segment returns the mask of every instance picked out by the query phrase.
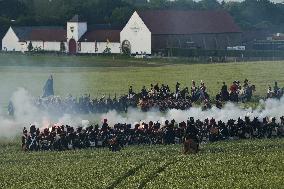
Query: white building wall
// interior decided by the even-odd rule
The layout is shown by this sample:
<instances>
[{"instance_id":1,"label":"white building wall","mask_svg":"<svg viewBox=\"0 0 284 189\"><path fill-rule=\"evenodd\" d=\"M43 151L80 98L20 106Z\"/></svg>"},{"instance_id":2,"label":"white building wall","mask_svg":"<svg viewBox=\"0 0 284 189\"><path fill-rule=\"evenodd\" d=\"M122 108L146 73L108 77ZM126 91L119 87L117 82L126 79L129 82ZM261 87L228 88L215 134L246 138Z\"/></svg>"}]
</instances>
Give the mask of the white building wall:
<instances>
[{"instance_id":1,"label":"white building wall","mask_svg":"<svg viewBox=\"0 0 284 189\"><path fill-rule=\"evenodd\" d=\"M60 51L60 43L62 42L49 42L35 41L31 41L32 42L33 50L38 49L38 50L51 51ZM28 51L28 46L30 42L30 41L26 41L28 42L17 42L17 46L20 46L15 51L19 51L23 52ZM8 51L14 51L14 50L10 48L12 47L8 47L7 50ZM65 49L67 48L67 44L65 41ZM2 50L6 51L4 47L6 47L8 46L3 46L3 48ZM11 44L9 43L8 43L9 45Z\"/></svg>"},{"instance_id":2,"label":"white building wall","mask_svg":"<svg viewBox=\"0 0 284 189\"><path fill-rule=\"evenodd\" d=\"M120 44L119 42L115 43L99 42L97 42L97 52L96 49L96 43L94 42L81 42L81 50L77 52L80 53L99 53L99 54L104 52L104 51L108 46L110 49L111 53L113 53L117 54L121 52L120 49Z\"/></svg>"},{"instance_id":3,"label":"white building wall","mask_svg":"<svg viewBox=\"0 0 284 189\"><path fill-rule=\"evenodd\" d=\"M60 46L61 42L45 42L44 45L44 50L47 51L60 51ZM64 45L65 43L65 49L67 49L67 44L65 41Z\"/></svg>"},{"instance_id":4,"label":"white building wall","mask_svg":"<svg viewBox=\"0 0 284 189\"><path fill-rule=\"evenodd\" d=\"M68 41L73 38L76 42L77 41L82 37L80 36L84 35L87 30L87 23L85 22L67 22L67 35ZM72 29L73 27L73 31L72 33Z\"/></svg>"},{"instance_id":5,"label":"white building wall","mask_svg":"<svg viewBox=\"0 0 284 189\"><path fill-rule=\"evenodd\" d=\"M78 41L87 31L87 23L85 22L82 22L78 23Z\"/></svg>"},{"instance_id":6,"label":"white building wall","mask_svg":"<svg viewBox=\"0 0 284 189\"><path fill-rule=\"evenodd\" d=\"M25 43L23 43L19 42L19 38L16 35L12 28L10 27L5 36L3 37L2 42L2 50L5 51L22 51L22 44L25 45Z\"/></svg>"},{"instance_id":7,"label":"white building wall","mask_svg":"<svg viewBox=\"0 0 284 189\"><path fill-rule=\"evenodd\" d=\"M130 42L131 48L131 54L136 54L136 53L140 54L142 53L151 54L151 33L143 21L140 17L137 12L134 12L130 19L126 25L121 32L120 35L121 45L123 41L128 40Z\"/></svg>"},{"instance_id":8,"label":"white building wall","mask_svg":"<svg viewBox=\"0 0 284 189\"><path fill-rule=\"evenodd\" d=\"M60 51L60 43L62 42L50 41L44 41L46 42L40 41L31 41L33 46L33 49L37 49L36 48L46 51ZM28 49L27 48L30 42L29 40L27 43L26 50L27 51ZM64 42L65 46L66 51L67 49L67 44L68 43Z\"/></svg>"}]
</instances>

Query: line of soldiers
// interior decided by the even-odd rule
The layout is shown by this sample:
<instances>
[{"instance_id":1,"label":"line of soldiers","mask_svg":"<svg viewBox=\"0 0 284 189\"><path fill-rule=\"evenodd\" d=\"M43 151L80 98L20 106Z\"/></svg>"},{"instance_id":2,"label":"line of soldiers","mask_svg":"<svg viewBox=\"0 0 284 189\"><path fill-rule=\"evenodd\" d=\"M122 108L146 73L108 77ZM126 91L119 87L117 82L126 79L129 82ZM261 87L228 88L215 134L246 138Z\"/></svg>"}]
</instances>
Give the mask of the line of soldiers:
<instances>
[{"instance_id":1,"label":"line of soldiers","mask_svg":"<svg viewBox=\"0 0 284 189\"><path fill-rule=\"evenodd\" d=\"M117 151L126 146L131 145L135 145L174 144L179 144L184 142L188 145L193 143L198 149L198 143L203 142L225 140L257 138L263 138L284 137L284 116L282 116L279 123L276 123L276 118L264 118L260 121L257 117L252 120L246 116L245 119L232 120L232 119L226 122L221 121L217 121L214 119L196 120L192 117L186 121L178 123L174 120L166 120L164 124L151 121L147 123L145 122L130 124L116 124L112 127L108 124L106 118L101 125L89 126L85 128L81 127L75 128L67 125L55 126L41 130L34 125L30 126L29 131L25 128L23 129L22 142L22 149L26 151L52 150L56 150L60 151L65 150L89 148L98 148L107 147L112 151Z\"/></svg>"},{"instance_id":2,"label":"line of soldiers","mask_svg":"<svg viewBox=\"0 0 284 189\"><path fill-rule=\"evenodd\" d=\"M62 98L58 96L50 96L46 98L39 98L35 100L35 105L40 109L45 111L52 112L56 114L61 113L78 114L99 113L103 113L107 112L111 110L116 110L120 112L128 111L127 110L128 108L133 106L137 103L132 99L127 99L127 95L116 98L111 99L110 96L107 99L104 95L103 97L99 99L95 98L96 99L91 99L90 95L85 94L77 99L78 98L75 98L70 95L66 98Z\"/></svg>"},{"instance_id":3,"label":"line of soldiers","mask_svg":"<svg viewBox=\"0 0 284 189\"><path fill-rule=\"evenodd\" d=\"M132 87L130 87L129 94L133 96L137 95L139 99L138 107L140 107L143 111L147 111L152 108L159 109L161 111L165 111L169 109L177 109L184 110L188 109L192 107L192 103L199 101L204 103L204 107L208 105L210 101L209 96L206 89L205 83L201 80L200 86L197 86L195 81L192 81L192 86L190 89L186 87L182 89L181 84L177 82L175 87L175 91L171 91L168 85L161 84L163 85L159 86L159 84L153 85L152 83L148 91L144 85L140 93L136 94L132 92Z\"/></svg>"},{"instance_id":4,"label":"line of soldiers","mask_svg":"<svg viewBox=\"0 0 284 189\"><path fill-rule=\"evenodd\" d=\"M58 96L51 96L44 98L39 98L34 100L34 103L39 109L56 114L77 114L100 113L105 113L111 110L115 110L119 112L127 112L128 108L139 108L143 111L147 111L154 108L163 111L174 109L184 110L192 108L193 103L197 102L201 104L203 110L210 109L212 100L208 94L206 85L202 80L199 87L196 82L192 80L192 85L189 89L188 87L181 88L181 85L178 81L173 92L168 85L162 84L161 85L157 84L155 85L151 84L148 90L144 85L139 93L135 93L132 86L130 86L128 94L113 98L104 96L99 99L93 99L88 95L86 94L77 99L70 95L65 98L62 98ZM252 85L246 78L241 85L239 81L235 81L228 87L224 81L220 91L216 96L215 101L217 108L222 108L223 104L228 101L237 102L243 102L250 101L255 90L255 85ZM267 93L267 98L279 98L283 96L284 92L284 88L279 88L276 81L273 89L269 86ZM12 103L10 101L8 108L9 114L13 115L15 110Z\"/></svg>"}]
</instances>

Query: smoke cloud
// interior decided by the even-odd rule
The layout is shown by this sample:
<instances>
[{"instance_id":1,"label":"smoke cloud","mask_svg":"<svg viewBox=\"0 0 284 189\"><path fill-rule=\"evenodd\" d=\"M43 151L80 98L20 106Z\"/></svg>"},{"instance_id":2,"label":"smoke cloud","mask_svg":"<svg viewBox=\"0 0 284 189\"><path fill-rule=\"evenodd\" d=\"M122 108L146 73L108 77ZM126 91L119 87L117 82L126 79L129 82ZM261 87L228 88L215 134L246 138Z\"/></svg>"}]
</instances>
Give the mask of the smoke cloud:
<instances>
[{"instance_id":1,"label":"smoke cloud","mask_svg":"<svg viewBox=\"0 0 284 189\"><path fill-rule=\"evenodd\" d=\"M269 99L265 101L260 101L259 107L253 110L252 108L244 109L232 103L227 103L221 110L213 106L211 110L204 111L200 108L194 107L188 110L184 111L172 109L164 113L154 109L147 112L143 112L136 109L129 109L127 114L121 114L115 111L110 111L104 114L89 115L88 119L92 122L100 123L100 121L106 118L109 124L113 125L117 123L124 123L133 124L142 121L146 122L153 121L158 121L163 124L165 120L170 120L174 119L178 122L185 121L190 117L197 119L203 120L207 118L214 118L217 120L227 121L230 119L238 119L239 117L243 118L248 115L251 118L257 117L261 119L265 117L276 117L278 121L280 117L284 115L284 96L280 100L274 99ZM23 88L20 88L12 95L11 100L15 109L14 118L6 117L6 113L0 112L0 138L11 138L20 135L23 127L28 127L33 124L40 128L50 127L54 124L62 125L61 124L74 126L74 127L88 124L90 122L84 119L83 121L80 115L69 115L67 114L60 117L52 114L52 112L45 112L40 110L33 104L34 98L28 91Z\"/></svg>"},{"instance_id":2,"label":"smoke cloud","mask_svg":"<svg viewBox=\"0 0 284 189\"><path fill-rule=\"evenodd\" d=\"M14 92L11 98L11 102L12 102L15 110L13 118L7 117L6 113L0 112L0 138L11 138L20 135L22 130L25 126L27 129L32 123L38 127L49 127L55 124L61 124L76 125L80 124L81 120L79 116L74 117L70 115L64 115L61 117L56 116L51 112L46 112L39 109L34 105L34 98L27 90L23 88L19 88L16 92ZM0 110L1 112L1 107Z\"/></svg>"},{"instance_id":3,"label":"smoke cloud","mask_svg":"<svg viewBox=\"0 0 284 189\"><path fill-rule=\"evenodd\" d=\"M260 101L258 108L254 110L251 108L244 109L232 103L228 103L221 109L219 109L214 106L210 110L202 111L201 107L199 108L194 107L188 110L184 111L174 109L170 110L165 113L162 113L158 111L154 110L147 112L143 112L133 109L129 109L128 113L124 116L120 115L115 111L111 111L105 114L103 114L101 118L107 118L109 123L112 125L116 123L132 123L142 121L148 122L153 120L154 122L158 121L163 124L165 120L170 120L174 119L178 122L186 121L189 117L193 117L202 121L207 118L213 118L217 120L227 121L230 119L238 119L239 117L243 118L247 116L251 118L258 117L259 120L266 117L276 117L277 121L280 121L280 117L284 115L284 96L280 100L274 99L269 99L265 101Z\"/></svg>"}]
</instances>

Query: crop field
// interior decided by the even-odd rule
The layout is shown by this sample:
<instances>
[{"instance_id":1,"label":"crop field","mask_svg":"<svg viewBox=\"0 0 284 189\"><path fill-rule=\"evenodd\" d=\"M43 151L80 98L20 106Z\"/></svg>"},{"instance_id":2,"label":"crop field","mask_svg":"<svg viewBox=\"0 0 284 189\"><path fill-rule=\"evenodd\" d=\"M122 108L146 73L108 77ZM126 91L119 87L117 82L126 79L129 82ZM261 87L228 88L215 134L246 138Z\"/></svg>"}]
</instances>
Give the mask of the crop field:
<instances>
[{"instance_id":1,"label":"crop field","mask_svg":"<svg viewBox=\"0 0 284 189\"><path fill-rule=\"evenodd\" d=\"M207 144L203 144L201 152L196 155L182 155L180 145L164 146L133 146L124 148L122 151L114 153L110 152L106 149L94 149L70 151L58 152L22 152L18 141L12 142L0 142L0 188L10 189L11 188L80 188L124 188L128 189L141 188L238 188L284 188L284 139L265 140L250 140L222 142Z\"/></svg>"},{"instance_id":2,"label":"crop field","mask_svg":"<svg viewBox=\"0 0 284 189\"><path fill-rule=\"evenodd\" d=\"M20 148L20 140L9 141L0 139L0 188L86 188L187 188L284 188L284 139L230 141L207 144L202 145L202 151L196 155L182 155L180 145L164 146L136 146L126 147L122 151L115 153L110 152L106 149L94 149L57 152L22 152ZM265 96L268 84L273 84L276 79L280 86L284 87L284 62L279 62L221 63L193 63L185 59L160 59L140 60L123 57L101 57L93 56L89 57L55 56L43 55L31 56L0 54L0 115L4 113L9 100L18 87L25 87L33 96L40 96L45 82L49 75L53 73L54 79L55 94L64 96L70 94L77 96L85 94L90 94L94 97L121 95L127 93L128 88L131 84L137 92L143 85L148 86L152 83L166 83L173 89L177 81L181 82L182 87L191 85L191 80L203 80L206 84L210 95L214 97L219 90L224 80L229 84L234 80L242 81L247 77L256 87L254 103L261 97Z\"/></svg>"},{"instance_id":3,"label":"crop field","mask_svg":"<svg viewBox=\"0 0 284 189\"><path fill-rule=\"evenodd\" d=\"M0 54L0 106L6 107L11 96L18 87L23 87L29 90L32 95L37 96L42 95L42 89L45 82L49 75L53 73L55 92L58 95L65 96L69 94L76 96L87 94L91 94L91 96L100 97L105 94L112 96L126 94L130 85L133 85L135 91L141 90L143 85L149 87L151 83L166 83L173 89L177 81L181 82L181 87L190 86L193 79L199 83L202 79L206 84L210 95L214 97L219 91L223 81L227 82L228 86L234 80L240 80L241 82L247 77L256 87L256 102L259 96L265 96L268 84L272 85L276 79L279 83L279 86L284 86L284 61L275 62L225 63L212 64L204 63L192 63L185 59L160 59L140 60L131 58L119 57L109 57L85 56L81 57L37 55L38 56L29 56L4 54Z\"/></svg>"}]
</instances>

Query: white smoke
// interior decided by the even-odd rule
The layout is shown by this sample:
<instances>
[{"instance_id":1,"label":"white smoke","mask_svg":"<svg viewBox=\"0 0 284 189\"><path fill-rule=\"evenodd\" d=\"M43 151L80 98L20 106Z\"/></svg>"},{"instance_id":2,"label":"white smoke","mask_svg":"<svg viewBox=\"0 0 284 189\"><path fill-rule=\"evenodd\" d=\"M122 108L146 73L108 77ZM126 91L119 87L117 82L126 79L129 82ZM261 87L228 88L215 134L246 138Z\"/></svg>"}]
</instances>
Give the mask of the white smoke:
<instances>
[{"instance_id":1,"label":"white smoke","mask_svg":"<svg viewBox=\"0 0 284 189\"><path fill-rule=\"evenodd\" d=\"M211 119L212 117L216 120L229 121L227 120L232 119L237 120L239 117L243 119L246 115L252 119L256 117L260 120L266 117L275 117L277 121L280 121L280 117L284 115L284 96L280 100L274 99L269 99L265 101L261 100L258 107L254 110L251 108L244 109L235 104L229 102L221 109L219 109L214 106L209 110L203 111L201 107L194 107L188 110L183 111L174 109L170 110L165 113L160 112L155 110L151 110L147 112L143 112L135 109L129 109L127 114L123 116L115 111L111 111L101 116L101 119L107 119L111 126L116 123L129 123L142 122L140 121L147 122L151 121L163 123L167 120L171 120L173 119L178 122L187 121L191 116L202 121L207 118Z\"/></svg>"},{"instance_id":2,"label":"white smoke","mask_svg":"<svg viewBox=\"0 0 284 189\"><path fill-rule=\"evenodd\" d=\"M221 110L213 106L211 110L204 111L200 108L194 107L185 111L177 110L173 109L163 113L153 109L147 112L143 112L136 109L129 109L127 114L121 114L115 111L109 111L108 113L102 114L90 115L91 119L98 119L90 121L98 123L104 119L108 119L108 123L112 126L117 123L122 123L133 124L142 121L147 122L151 121L155 122L158 121L163 124L166 120L170 120L174 119L178 122L185 121L190 117L197 119L203 120L207 118L213 118L217 120L227 121L230 119L238 119L239 117L243 118L248 115L251 118L257 117L261 119L265 117L276 117L278 121L280 117L284 115L284 97L279 100L275 99L269 99L265 101L260 101L259 107L252 111L252 108L244 109L233 103L227 103ZM69 115L67 114L61 117L55 116L43 111L39 110L33 103L34 100L27 90L20 88L12 95L11 100L15 109L14 118L8 118L5 114L0 112L0 138L6 137L7 138L15 137L20 135L23 127L28 127L33 124L40 128L44 128L52 126L54 124L60 125L67 124L75 127L81 125L85 126L88 122L85 117L83 121L79 115Z\"/></svg>"},{"instance_id":3,"label":"white smoke","mask_svg":"<svg viewBox=\"0 0 284 189\"><path fill-rule=\"evenodd\" d=\"M34 98L27 90L23 88L19 88L16 92L14 92L11 98L11 101L14 107L14 117L12 118L8 117L4 112L0 113L0 138L9 138L20 135L22 130L24 127L29 128L29 126L33 124L41 128L49 127L55 124L59 125L63 124L74 125L80 124L81 120L79 116L75 117L68 115L64 115L61 117L59 117L39 109L34 105ZM1 111L2 108L0 108L0 112Z\"/></svg>"}]
</instances>

